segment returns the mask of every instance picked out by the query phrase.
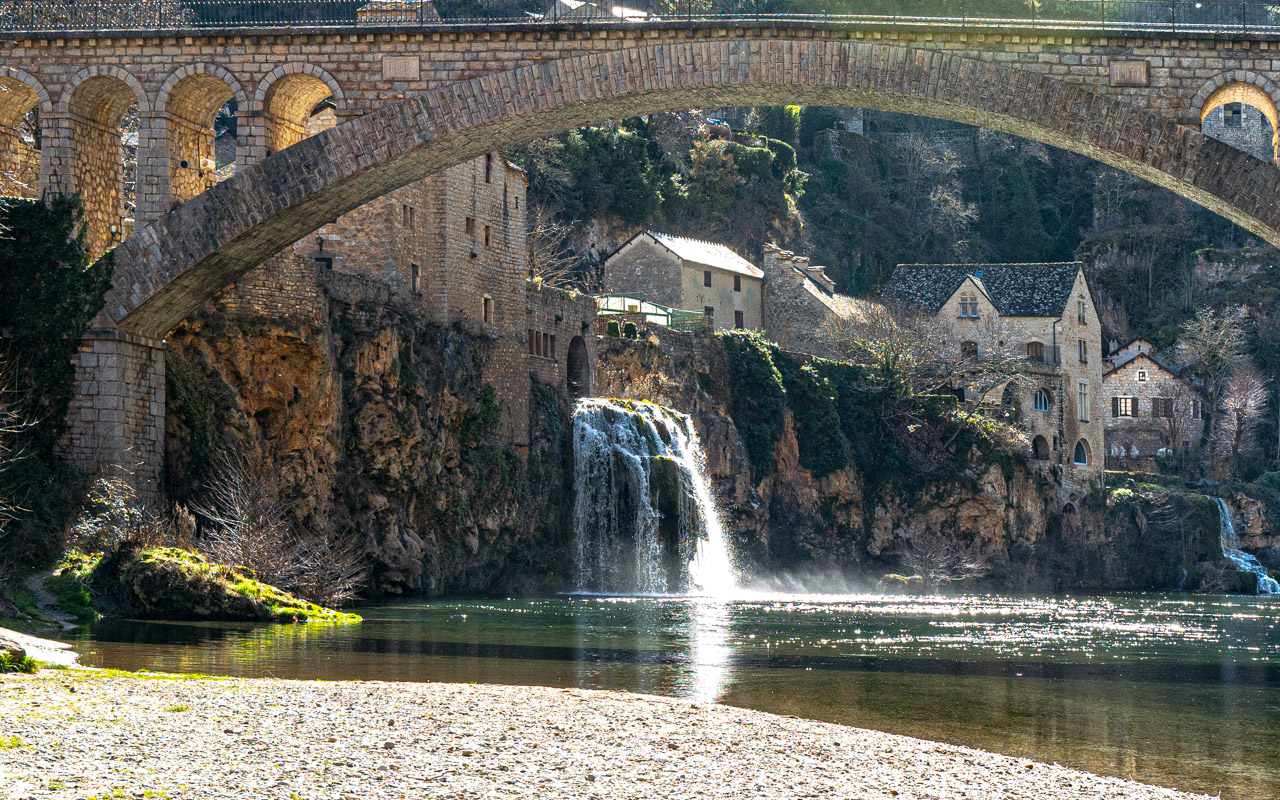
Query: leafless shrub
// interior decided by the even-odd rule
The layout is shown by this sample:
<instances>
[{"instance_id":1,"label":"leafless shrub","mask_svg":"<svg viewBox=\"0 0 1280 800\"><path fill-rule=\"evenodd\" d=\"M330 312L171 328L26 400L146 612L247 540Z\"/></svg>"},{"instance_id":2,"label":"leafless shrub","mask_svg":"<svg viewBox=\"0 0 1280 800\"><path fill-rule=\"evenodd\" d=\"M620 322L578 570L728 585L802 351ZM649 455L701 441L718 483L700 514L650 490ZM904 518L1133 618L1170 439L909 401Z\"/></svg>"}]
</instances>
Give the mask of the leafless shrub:
<instances>
[{"instance_id":1,"label":"leafless shrub","mask_svg":"<svg viewBox=\"0 0 1280 800\"><path fill-rule=\"evenodd\" d=\"M1196 589L1199 593L1208 594L1227 594L1233 589L1234 581L1230 570L1223 562L1207 562L1202 565L1199 583Z\"/></svg>"},{"instance_id":2,"label":"leafless shrub","mask_svg":"<svg viewBox=\"0 0 1280 800\"><path fill-rule=\"evenodd\" d=\"M936 533L931 533L909 538L899 552L902 565L908 575L919 578L929 593L937 593L943 584L969 581L984 576L989 570L989 558L981 553L978 541L967 547Z\"/></svg>"},{"instance_id":3,"label":"leafless shrub","mask_svg":"<svg viewBox=\"0 0 1280 800\"><path fill-rule=\"evenodd\" d=\"M528 205L526 243L529 278L535 282L562 288L572 288L575 284L574 272L577 261L569 251L568 242L571 226L557 221L551 207L543 202L533 202Z\"/></svg>"},{"instance_id":4,"label":"leafless shrub","mask_svg":"<svg viewBox=\"0 0 1280 800\"><path fill-rule=\"evenodd\" d=\"M133 485L125 477L99 478L92 486L85 500L85 507L70 530L67 544L68 548L86 552L112 552L127 542L149 547L177 545L175 529L170 518L143 503Z\"/></svg>"},{"instance_id":5,"label":"leafless shrub","mask_svg":"<svg viewBox=\"0 0 1280 800\"><path fill-rule=\"evenodd\" d=\"M1242 359L1228 378L1222 395L1218 423L1214 429L1211 445L1215 462L1224 477L1237 475L1242 464L1246 464L1257 455L1258 448L1257 433L1266 409L1267 397L1266 380L1251 362Z\"/></svg>"},{"instance_id":6,"label":"leafless shrub","mask_svg":"<svg viewBox=\"0 0 1280 800\"><path fill-rule=\"evenodd\" d=\"M363 551L353 542L336 540L326 533L300 533L291 523L269 460L259 452L245 457L224 453L217 457L206 503L195 508L196 512L210 523L199 542L200 551L215 562L250 568L260 580L324 605L338 606L355 597L364 586L366 574Z\"/></svg>"}]
</instances>

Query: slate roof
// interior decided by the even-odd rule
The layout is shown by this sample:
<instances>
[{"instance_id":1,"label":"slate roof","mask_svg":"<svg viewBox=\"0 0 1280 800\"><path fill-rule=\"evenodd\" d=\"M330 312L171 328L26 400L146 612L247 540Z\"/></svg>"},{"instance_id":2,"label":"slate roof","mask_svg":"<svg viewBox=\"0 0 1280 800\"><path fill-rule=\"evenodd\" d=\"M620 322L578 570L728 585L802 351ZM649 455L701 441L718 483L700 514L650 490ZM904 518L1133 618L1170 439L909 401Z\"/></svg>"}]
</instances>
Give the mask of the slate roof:
<instances>
[{"instance_id":1,"label":"slate roof","mask_svg":"<svg viewBox=\"0 0 1280 800\"><path fill-rule=\"evenodd\" d=\"M1060 317L1065 312L1077 274L1081 266L1079 262L1049 262L1012 264L903 264L896 268L884 292L886 300L929 313L936 313L968 277L972 278L991 301L1002 317Z\"/></svg>"},{"instance_id":2,"label":"slate roof","mask_svg":"<svg viewBox=\"0 0 1280 800\"><path fill-rule=\"evenodd\" d=\"M681 259L692 263L728 271L759 279L765 278L763 271L724 245L651 231L646 231L654 240Z\"/></svg>"}]
</instances>

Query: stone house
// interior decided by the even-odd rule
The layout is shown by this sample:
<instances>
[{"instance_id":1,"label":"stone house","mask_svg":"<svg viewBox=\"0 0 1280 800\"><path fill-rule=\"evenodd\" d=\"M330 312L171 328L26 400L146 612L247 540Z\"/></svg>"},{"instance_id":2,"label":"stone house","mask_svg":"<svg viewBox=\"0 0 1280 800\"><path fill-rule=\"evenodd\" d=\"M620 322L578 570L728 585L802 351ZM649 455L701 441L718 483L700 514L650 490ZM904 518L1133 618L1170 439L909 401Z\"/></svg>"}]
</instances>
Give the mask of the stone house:
<instances>
[{"instance_id":1,"label":"stone house","mask_svg":"<svg viewBox=\"0 0 1280 800\"><path fill-rule=\"evenodd\" d=\"M1158 361L1149 350L1118 359L1103 377L1103 394L1107 402L1105 429L1106 456L1118 466L1146 470L1154 469L1156 456L1163 452L1187 451L1203 437L1205 425L1205 400L1203 394Z\"/></svg>"},{"instance_id":2,"label":"stone house","mask_svg":"<svg viewBox=\"0 0 1280 800\"><path fill-rule=\"evenodd\" d=\"M773 244L767 244L764 249L763 270L766 279L763 309L764 328L767 337L788 351L803 352L826 357L842 357L844 353L837 352L823 334L825 325L837 319L858 319L883 309L878 303L836 293L834 282L825 273L824 267L811 264L808 258L796 255Z\"/></svg>"},{"instance_id":3,"label":"stone house","mask_svg":"<svg viewBox=\"0 0 1280 800\"><path fill-rule=\"evenodd\" d=\"M489 340L492 348L486 380L494 385L503 407L503 428L517 445L526 443L530 376L581 395L590 391L595 345L591 330L596 311L593 299L550 287L534 287L528 282L526 238L526 180L524 172L494 151L389 193L347 214L294 246L294 251L308 256L317 270L366 279L387 287L391 303L428 322L456 327Z\"/></svg>"},{"instance_id":4,"label":"stone house","mask_svg":"<svg viewBox=\"0 0 1280 800\"><path fill-rule=\"evenodd\" d=\"M1026 357L1018 371L1021 379L1005 384L1002 400L1031 440L1033 460L1052 472L1063 486L1082 491L1103 478L1104 431L1101 326L1087 281L1079 263L989 264L921 264L897 266L885 290L885 301L896 314L927 314L947 324L955 357L982 361L998 348L1002 354L1015 350Z\"/></svg>"},{"instance_id":5,"label":"stone house","mask_svg":"<svg viewBox=\"0 0 1280 800\"><path fill-rule=\"evenodd\" d=\"M649 231L642 231L631 238L606 259L604 266L604 281L608 292L643 296L646 300L675 309L701 311L707 316L712 330L734 329L759 329L763 327L762 301L765 275L762 270L724 245Z\"/></svg>"}]
</instances>

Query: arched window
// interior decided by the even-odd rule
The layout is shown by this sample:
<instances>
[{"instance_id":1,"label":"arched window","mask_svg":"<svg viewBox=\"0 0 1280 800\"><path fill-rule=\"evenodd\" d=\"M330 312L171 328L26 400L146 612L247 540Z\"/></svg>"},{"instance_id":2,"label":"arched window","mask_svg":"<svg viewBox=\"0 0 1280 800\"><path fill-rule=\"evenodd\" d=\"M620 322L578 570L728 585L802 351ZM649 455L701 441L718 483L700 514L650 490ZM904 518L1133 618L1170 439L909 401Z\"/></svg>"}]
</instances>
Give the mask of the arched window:
<instances>
[{"instance_id":1,"label":"arched window","mask_svg":"<svg viewBox=\"0 0 1280 800\"><path fill-rule=\"evenodd\" d=\"M1083 439L1077 442L1074 451L1074 464L1080 466L1087 466L1089 462L1089 458L1087 442Z\"/></svg>"},{"instance_id":2,"label":"arched window","mask_svg":"<svg viewBox=\"0 0 1280 800\"><path fill-rule=\"evenodd\" d=\"M1050 410L1051 400L1049 392L1044 389L1038 389L1034 398L1034 408L1036 411L1047 412Z\"/></svg>"},{"instance_id":3,"label":"arched window","mask_svg":"<svg viewBox=\"0 0 1280 800\"><path fill-rule=\"evenodd\" d=\"M961 343L961 357L965 359L977 359L978 355L978 346L976 342L970 341L965 341Z\"/></svg>"}]
</instances>

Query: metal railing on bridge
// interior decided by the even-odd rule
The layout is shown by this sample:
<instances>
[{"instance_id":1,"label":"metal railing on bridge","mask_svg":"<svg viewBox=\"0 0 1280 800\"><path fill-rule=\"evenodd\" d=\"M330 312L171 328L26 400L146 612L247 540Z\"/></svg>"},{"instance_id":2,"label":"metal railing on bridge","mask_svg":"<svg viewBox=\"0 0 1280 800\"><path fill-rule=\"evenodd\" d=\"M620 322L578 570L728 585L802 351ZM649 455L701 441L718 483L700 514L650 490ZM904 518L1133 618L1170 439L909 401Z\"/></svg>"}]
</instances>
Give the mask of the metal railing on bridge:
<instances>
[{"instance_id":1,"label":"metal railing on bridge","mask_svg":"<svg viewBox=\"0 0 1280 800\"><path fill-rule=\"evenodd\" d=\"M1219 2L1207 0L434 0L322 0L313 3L290 0L251 0L245 3L215 0L65 0L61 2L0 0L0 34L33 33L136 32L303 28L356 28L393 26L503 24L567 24L604 25L714 21L750 23L791 22L877 27L1066 30L1091 30L1122 34L1231 35L1280 33L1280 5L1254 0Z\"/></svg>"}]
</instances>

